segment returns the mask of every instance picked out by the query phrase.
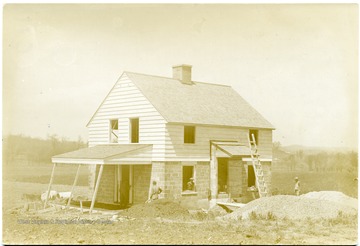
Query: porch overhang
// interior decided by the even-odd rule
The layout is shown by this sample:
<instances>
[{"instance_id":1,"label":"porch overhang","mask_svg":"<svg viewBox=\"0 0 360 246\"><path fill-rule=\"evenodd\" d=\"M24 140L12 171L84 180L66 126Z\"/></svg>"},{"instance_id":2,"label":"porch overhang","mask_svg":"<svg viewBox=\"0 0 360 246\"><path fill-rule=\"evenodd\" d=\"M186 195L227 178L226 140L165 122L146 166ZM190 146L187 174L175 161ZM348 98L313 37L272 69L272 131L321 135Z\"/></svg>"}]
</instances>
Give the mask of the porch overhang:
<instances>
[{"instance_id":1,"label":"porch overhang","mask_svg":"<svg viewBox=\"0 0 360 246\"><path fill-rule=\"evenodd\" d=\"M243 160L244 161L252 161L251 155L251 151L249 147L245 145L235 141L229 141L227 142L212 142L212 143L216 148L219 152L221 152L224 156L232 158L239 158ZM259 157L260 161L272 161L272 157L270 156L266 156L262 155L260 156ZM222 157L222 156L217 153L217 156Z\"/></svg>"},{"instance_id":2,"label":"porch overhang","mask_svg":"<svg viewBox=\"0 0 360 246\"><path fill-rule=\"evenodd\" d=\"M70 152L58 155L52 157L52 163L71 164L76 164L95 165L99 164L112 165L130 164L134 165L139 164L151 164L152 160L152 144L102 144L91 147L85 148Z\"/></svg>"},{"instance_id":3,"label":"porch overhang","mask_svg":"<svg viewBox=\"0 0 360 246\"><path fill-rule=\"evenodd\" d=\"M233 158L240 157L238 158L247 157L251 157L251 152L250 148L244 145L237 142L212 142L212 143L216 148L230 157Z\"/></svg>"}]
</instances>

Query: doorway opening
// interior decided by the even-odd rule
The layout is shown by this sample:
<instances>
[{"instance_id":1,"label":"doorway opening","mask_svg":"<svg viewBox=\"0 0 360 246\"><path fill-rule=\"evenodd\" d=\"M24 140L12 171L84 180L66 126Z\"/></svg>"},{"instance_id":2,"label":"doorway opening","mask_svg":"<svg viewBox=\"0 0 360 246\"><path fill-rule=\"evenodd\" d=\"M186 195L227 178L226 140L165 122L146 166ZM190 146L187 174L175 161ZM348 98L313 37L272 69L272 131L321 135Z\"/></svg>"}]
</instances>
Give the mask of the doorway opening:
<instances>
[{"instance_id":1,"label":"doorway opening","mask_svg":"<svg viewBox=\"0 0 360 246\"><path fill-rule=\"evenodd\" d=\"M218 168L218 193L227 193L228 185L228 158L217 158Z\"/></svg>"},{"instance_id":2,"label":"doorway opening","mask_svg":"<svg viewBox=\"0 0 360 246\"><path fill-rule=\"evenodd\" d=\"M132 203L132 166L130 165L116 165L115 172L115 183L114 202L116 203L120 203L121 207L122 207L126 208L128 205Z\"/></svg>"},{"instance_id":3,"label":"doorway opening","mask_svg":"<svg viewBox=\"0 0 360 246\"><path fill-rule=\"evenodd\" d=\"M252 165L247 165L248 167L248 187L256 186L255 183L255 174L254 169Z\"/></svg>"}]
</instances>

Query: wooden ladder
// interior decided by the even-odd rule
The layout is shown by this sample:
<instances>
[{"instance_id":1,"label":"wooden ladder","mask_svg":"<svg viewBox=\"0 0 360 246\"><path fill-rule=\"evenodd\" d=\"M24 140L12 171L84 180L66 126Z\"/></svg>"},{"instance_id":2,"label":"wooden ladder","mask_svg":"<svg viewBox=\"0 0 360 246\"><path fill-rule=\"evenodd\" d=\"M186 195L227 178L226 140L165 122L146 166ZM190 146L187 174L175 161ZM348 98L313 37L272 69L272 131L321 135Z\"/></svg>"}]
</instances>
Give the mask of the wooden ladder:
<instances>
[{"instance_id":1,"label":"wooden ladder","mask_svg":"<svg viewBox=\"0 0 360 246\"><path fill-rule=\"evenodd\" d=\"M260 161L256 142L254 135L255 134L251 134L252 141L248 135L248 140L250 151L252 161L252 165L254 170L256 183L258 192L260 198L268 196L268 189L265 180L264 176L264 172Z\"/></svg>"}]
</instances>

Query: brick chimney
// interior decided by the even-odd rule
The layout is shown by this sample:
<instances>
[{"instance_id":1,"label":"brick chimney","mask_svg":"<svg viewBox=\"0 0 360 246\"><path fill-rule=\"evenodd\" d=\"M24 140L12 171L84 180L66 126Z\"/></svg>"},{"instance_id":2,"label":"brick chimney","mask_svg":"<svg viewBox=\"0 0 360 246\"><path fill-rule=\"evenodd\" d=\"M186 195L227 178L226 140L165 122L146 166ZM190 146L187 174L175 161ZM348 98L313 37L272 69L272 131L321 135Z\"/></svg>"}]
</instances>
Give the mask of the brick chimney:
<instances>
[{"instance_id":1,"label":"brick chimney","mask_svg":"<svg viewBox=\"0 0 360 246\"><path fill-rule=\"evenodd\" d=\"M191 70L192 66L191 65L181 64L183 65L179 65L173 66L173 78L179 80L184 84L192 85L193 84L191 80Z\"/></svg>"}]
</instances>

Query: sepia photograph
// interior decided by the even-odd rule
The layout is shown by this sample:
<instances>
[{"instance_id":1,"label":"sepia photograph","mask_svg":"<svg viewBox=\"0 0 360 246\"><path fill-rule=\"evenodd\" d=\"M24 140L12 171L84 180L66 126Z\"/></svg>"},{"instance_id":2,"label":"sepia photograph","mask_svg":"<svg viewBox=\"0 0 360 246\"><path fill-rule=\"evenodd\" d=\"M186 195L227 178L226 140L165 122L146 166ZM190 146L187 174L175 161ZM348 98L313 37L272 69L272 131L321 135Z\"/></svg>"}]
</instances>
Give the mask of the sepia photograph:
<instances>
[{"instance_id":1,"label":"sepia photograph","mask_svg":"<svg viewBox=\"0 0 360 246\"><path fill-rule=\"evenodd\" d=\"M2 5L2 244L125 245L190 244L221 245L356 245L358 241L358 92L359 12L357 3L270 3L106 3L7 3Z\"/></svg>"}]
</instances>

